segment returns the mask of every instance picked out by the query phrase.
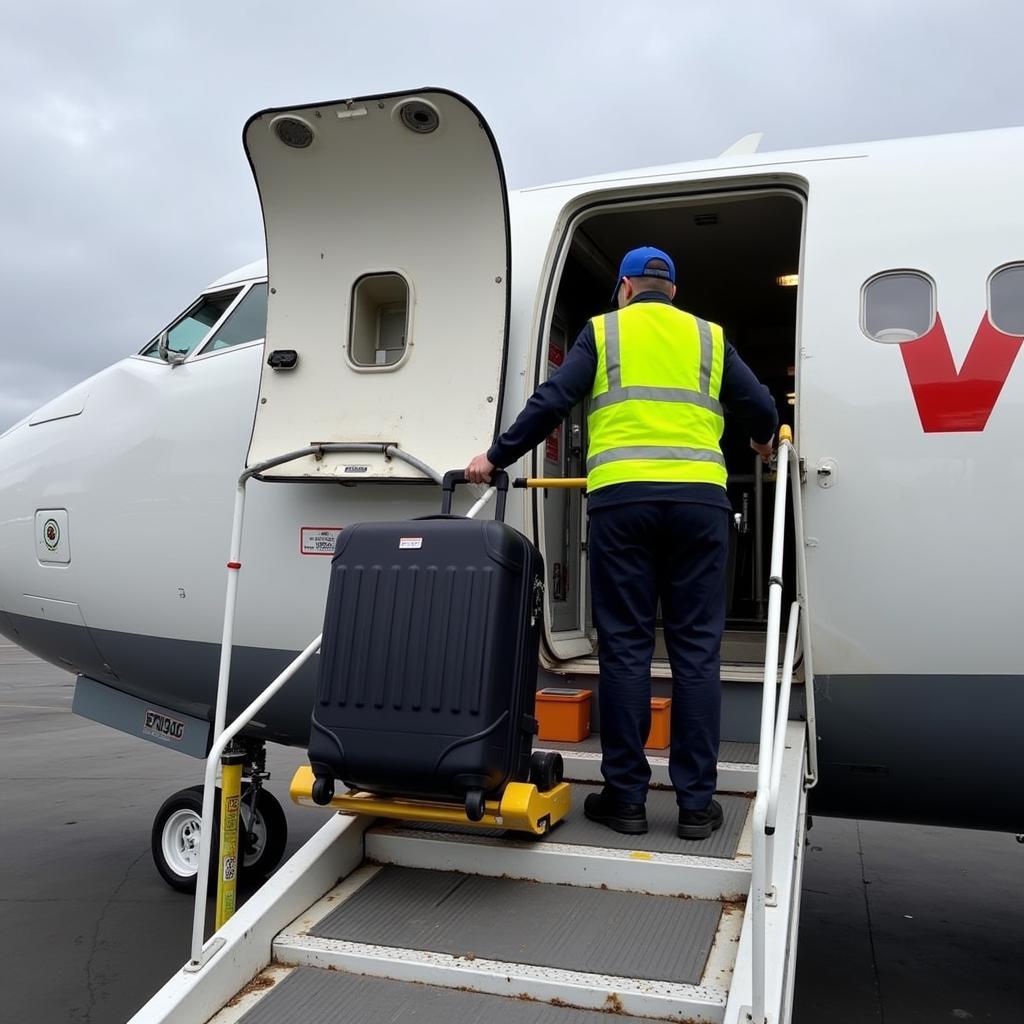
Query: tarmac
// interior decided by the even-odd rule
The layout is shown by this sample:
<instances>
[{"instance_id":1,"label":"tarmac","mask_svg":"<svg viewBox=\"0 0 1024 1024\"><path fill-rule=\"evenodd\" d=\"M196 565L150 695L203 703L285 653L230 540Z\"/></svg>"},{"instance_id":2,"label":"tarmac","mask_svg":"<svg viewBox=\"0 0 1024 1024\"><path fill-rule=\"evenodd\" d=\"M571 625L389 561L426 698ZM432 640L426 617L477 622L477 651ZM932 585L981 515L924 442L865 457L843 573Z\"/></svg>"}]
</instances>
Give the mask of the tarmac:
<instances>
[{"instance_id":1,"label":"tarmac","mask_svg":"<svg viewBox=\"0 0 1024 1024\"><path fill-rule=\"evenodd\" d=\"M77 718L70 713L74 677L0 640L0 987L0 1020L30 1024L122 1024L187 960L192 900L167 888L157 873L149 853L152 818L162 801L175 790L201 781L200 762ZM1024 1024L1024 848L1009 834L815 818L805 862L793 1024L932 1024L951 1020ZM270 747L271 788L285 806L290 832L286 858L324 821L323 811L293 806L287 799L287 784L304 751Z\"/></svg>"}]
</instances>

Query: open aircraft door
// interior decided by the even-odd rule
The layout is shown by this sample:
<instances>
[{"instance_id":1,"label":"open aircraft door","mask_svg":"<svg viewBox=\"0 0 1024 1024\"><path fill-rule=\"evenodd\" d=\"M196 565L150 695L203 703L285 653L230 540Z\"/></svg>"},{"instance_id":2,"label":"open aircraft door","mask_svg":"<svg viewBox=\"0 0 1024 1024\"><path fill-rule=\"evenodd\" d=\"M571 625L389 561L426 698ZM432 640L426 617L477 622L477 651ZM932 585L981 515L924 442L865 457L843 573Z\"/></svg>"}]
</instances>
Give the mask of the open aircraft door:
<instances>
[{"instance_id":1,"label":"open aircraft door","mask_svg":"<svg viewBox=\"0 0 1024 1024\"><path fill-rule=\"evenodd\" d=\"M248 121L243 138L259 191L265 224L270 288L265 359L247 467L315 444L361 444L368 450L311 455L261 473L273 479L421 480L426 477L408 461L388 457L385 447L395 446L439 472L465 465L469 456L491 445L499 419L508 330L509 220L504 173L493 136L478 111L458 95L430 90L261 112Z\"/></svg>"}]
</instances>

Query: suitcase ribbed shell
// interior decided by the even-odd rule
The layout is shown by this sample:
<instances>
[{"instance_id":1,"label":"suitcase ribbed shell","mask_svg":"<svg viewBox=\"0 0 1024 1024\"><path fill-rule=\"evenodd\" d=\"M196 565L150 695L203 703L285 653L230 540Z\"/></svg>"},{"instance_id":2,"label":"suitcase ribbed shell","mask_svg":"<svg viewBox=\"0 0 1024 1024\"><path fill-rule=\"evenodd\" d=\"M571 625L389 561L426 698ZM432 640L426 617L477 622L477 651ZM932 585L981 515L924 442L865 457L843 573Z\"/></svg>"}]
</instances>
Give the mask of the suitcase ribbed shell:
<instances>
[{"instance_id":1,"label":"suitcase ribbed shell","mask_svg":"<svg viewBox=\"0 0 1024 1024\"><path fill-rule=\"evenodd\" d=\"M460 798L472 787L496 794L510 778L528 776L543 580L542 556L524 536L502 523L440 517L409 522L359 524L342 532L332 566L320 661L320 675L310 743L310 761L316 771L331 775L356 788L412 795Z\"/></svg>"}]
</instances>

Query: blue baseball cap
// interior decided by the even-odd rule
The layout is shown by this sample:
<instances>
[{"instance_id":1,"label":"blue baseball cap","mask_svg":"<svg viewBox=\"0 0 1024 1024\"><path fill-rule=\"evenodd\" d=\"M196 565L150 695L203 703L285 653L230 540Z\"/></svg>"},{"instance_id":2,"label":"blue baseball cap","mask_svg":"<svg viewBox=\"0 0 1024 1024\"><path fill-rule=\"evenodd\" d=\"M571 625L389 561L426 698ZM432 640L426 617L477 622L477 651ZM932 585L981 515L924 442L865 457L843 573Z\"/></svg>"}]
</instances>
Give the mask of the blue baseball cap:
<instances>
[{"instance_id":1,"label":"blue baseball cap","mask_svg":"<svg viewBox=\"0 0 1024 1024\"><path fill-rule=\"evenodd\" d=\"M676 279L674 263L667 253L650 245L631 250L625 254L620 264L618 276L610 301L615 302L619 287L624 277L656 277L665 279L674 284ZM668 269L647 266L650 262L657 260L663 261Z\"/></svg>"}]
</instances>

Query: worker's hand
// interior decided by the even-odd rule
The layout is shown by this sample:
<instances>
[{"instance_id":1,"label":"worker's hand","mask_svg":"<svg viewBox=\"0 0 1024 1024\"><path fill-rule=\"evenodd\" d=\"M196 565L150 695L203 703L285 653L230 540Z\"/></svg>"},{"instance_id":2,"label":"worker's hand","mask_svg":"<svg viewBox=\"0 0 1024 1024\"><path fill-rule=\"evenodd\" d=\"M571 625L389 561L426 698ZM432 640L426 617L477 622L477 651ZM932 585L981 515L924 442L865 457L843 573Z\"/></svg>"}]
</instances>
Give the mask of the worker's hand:
<instances>
[{"instance_id":1,"label":"worker's hand","mask_svg":"<svg viewBox=\"0 0 1024 1024\"><path fill-rule=\"evenodd\" d=\"M468 481L475 484L490 483L491 475L496 468L488 459L485 453L481 453L473 458L467 466L465 470L465 475Z\"/></svg>"},{"instance_id":2,"label":"worker's hand","mask_svg":"<svg viewBox=\"0 0 1024 1024\"><path fill-rule=\"evenodd\" d=\"M759 443L751 439L750 446L756 453L760 455L764 463L769 463L774 451L774 436L766 443Z\"/></svg>"}]
</instances>

